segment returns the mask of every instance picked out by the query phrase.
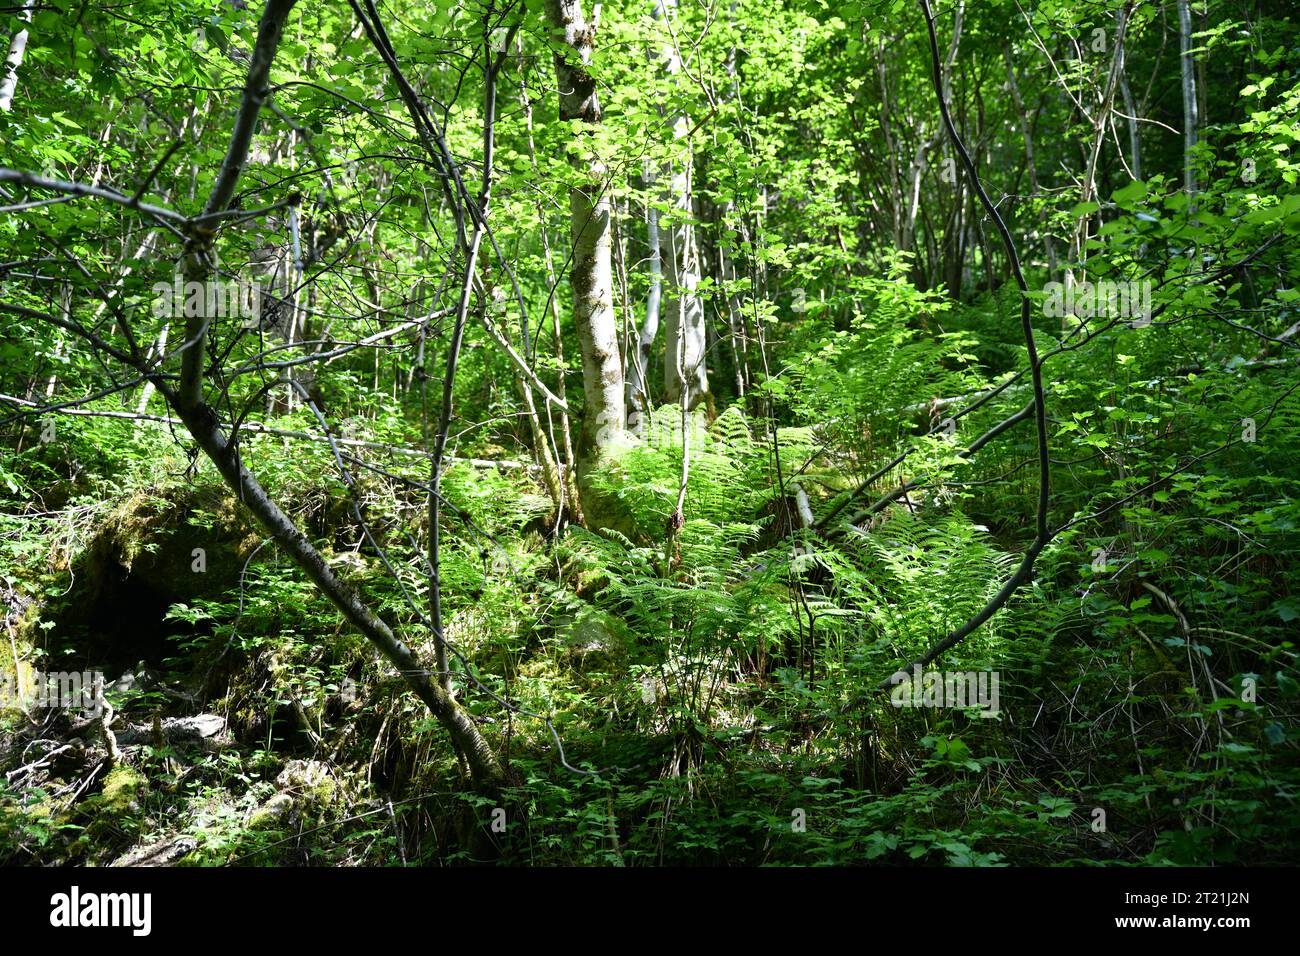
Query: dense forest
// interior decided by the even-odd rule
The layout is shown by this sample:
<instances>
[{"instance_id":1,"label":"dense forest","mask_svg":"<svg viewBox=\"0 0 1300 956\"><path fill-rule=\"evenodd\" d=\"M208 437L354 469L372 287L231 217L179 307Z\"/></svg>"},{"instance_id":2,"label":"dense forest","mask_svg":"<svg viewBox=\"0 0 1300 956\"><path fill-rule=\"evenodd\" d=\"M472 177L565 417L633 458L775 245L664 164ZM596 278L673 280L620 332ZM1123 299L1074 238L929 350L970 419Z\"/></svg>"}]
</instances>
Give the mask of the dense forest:
<instances>
[{"instance_id":1,"label":"dense forest","mask_svg":"<svg viewBox=\"0 0 1300 956\"><path fill-rule=\"evenodd\" d=\"M847 865L962 866L1286 864L1300 859L1300 355L1300 29L1281 0L109 0L2 0L0 21L0 864L11 866Z\"/></svg>"}]
</instances>

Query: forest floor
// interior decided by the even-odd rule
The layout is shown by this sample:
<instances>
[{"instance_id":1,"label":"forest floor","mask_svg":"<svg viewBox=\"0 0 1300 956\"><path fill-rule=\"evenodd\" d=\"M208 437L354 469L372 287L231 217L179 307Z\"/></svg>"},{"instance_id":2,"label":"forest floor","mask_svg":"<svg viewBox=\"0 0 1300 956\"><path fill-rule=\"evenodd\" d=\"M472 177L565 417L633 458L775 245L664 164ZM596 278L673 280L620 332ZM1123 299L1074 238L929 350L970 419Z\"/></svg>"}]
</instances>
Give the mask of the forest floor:
<instances>
[{"instance_id":1,"label":"forest floor","mask_svg":"<svg viewBox=\"0 0 1300 956\"><path fill-rule=\"evenodd\" d=\"M757 527L685 529L683 557L651 539L640 544L547 525L543 496L525 470L500 470L466 464L454 486L514 529L503 558L473 551L449 573L450 634L493 690L521 703L513 713L462 679L458 692L511 765L514 785L495 804L461 786L454 754L396 676L285 563L210 474L142 480L114 496L77 496L9 527L9 543L24 542L22 568L4 579L9 648L29 682L51 670L103 680L105 708L9 708L0 732L1 852L10 863L128 865L388 864L485 861L630 865L685 863L1229 863L1248 845L1281 861L1295 837L1295 763L1267 756L1278 718L1218 694L1203 700L1194 690L1215 676L1172 644L1139 636L1108 660L1097 646L1101 618L1064 620L1055 630L1021 630L1011 651L996 627L957 667L1002 681L964 707L891 706L891 695L854 707L842 684L862 674L852 655L771 629L791 613L780 542ZM335 566L359 587L385 588L385 567L353 516L324 485L294 482L288 500ZM870 529L891 556L921 548L954 560L953 545L902 507ZM834 619L833 551L802 566L802 599ZM945 573L959 579L995 576L1011 559L992 538ZM1139 599L1174 625L1184 614L1172 597L1137 583ZM809 653L775 661L779 641L808 641ZM394 514L419 510L390 486ZM716 616L706 629L680 625ZM292 456L285 442L267 454Z\"/></svg>"}]
</instances>

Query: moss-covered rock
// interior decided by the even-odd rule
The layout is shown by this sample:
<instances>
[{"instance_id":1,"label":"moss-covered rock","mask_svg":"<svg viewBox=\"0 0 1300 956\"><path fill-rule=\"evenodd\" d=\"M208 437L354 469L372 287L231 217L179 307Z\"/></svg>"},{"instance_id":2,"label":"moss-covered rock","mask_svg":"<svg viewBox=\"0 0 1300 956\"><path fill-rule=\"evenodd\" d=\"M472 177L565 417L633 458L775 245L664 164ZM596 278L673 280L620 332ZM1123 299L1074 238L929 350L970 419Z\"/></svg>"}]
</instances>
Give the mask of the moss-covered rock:
<instances>
[{"instance_id":1,"label":"moss-covered rock","mask_svg":"<svg viewBox=\"0 0 1300 956\"><path fill-rule=\"evenodd\" d=\"M127 764L118 764L106 776L101 796L101 806L104 811L116 814L132 813L139 810L139 799L148 791L148 782L145 776Z\"/></svg>"},{"instance_id":2,"label":"moss-covered rock","mask_svg":"<svg viewBox=\"0 0 1300 956\"><path fill-rule=\"evenodd\" d=\"M285 793L278 793L253 811L247 825L250 830L261 830L274 829L285 823L289 818L295 806L294 798L290 795Z\"/></svg>"},{"instance_id":3,"label":"moss-covered rock","mask_svg":"<svg viewBox=\"0 0 1300 956\"><path fill-rule=\"evenodd\" d=\"M322 805L333 802L338 796L337 785L328 767L319 761L305 760L291 760L277 777L276 783L285 790L294 794L301 804Z\"/></svg>"}]
</instances>

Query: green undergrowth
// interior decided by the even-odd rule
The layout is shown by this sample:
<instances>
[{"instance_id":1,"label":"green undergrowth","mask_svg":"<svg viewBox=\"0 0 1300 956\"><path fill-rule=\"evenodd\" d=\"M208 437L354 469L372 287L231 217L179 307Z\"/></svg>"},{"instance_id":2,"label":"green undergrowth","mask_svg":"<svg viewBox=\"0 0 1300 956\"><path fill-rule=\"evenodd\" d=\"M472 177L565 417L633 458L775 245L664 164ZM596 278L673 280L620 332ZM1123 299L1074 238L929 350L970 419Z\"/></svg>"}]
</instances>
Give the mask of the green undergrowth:
<instances>
[{"instance_id":1,"label":"green undergrowth","mask_svg":"<svg viewBox=\"0 0 1300 956\"><path fill-rule=\"evenodd\" d=\"M1190 864L1284 861L1296 848L1296 676L1290 567L1272 556L1295 546L1294 482L1224 459L1181 474L1100 524L1063 533L1042 556L1036 581L991 622L943 659L946 670L998 672L1000 712L894 707L888 695L863 693L987 602L1017 562L1025 525L1006 512L1006 493L959 480L1003 468L994 456L963 472L936 446L927 466L954 477L945 494L891 507L849 532L815 537L791 519L794 479L820 508L847 483L818 451L814 430L792 426L771 435L736 407L696 430L685 525L671 538L663 530L676 498L682 446L665 408L659 440L631 448L610 480L634 519L630 534L553 527L546 501L527 473L456 464L448 474L443 578L449 638L465 659L456 663L458 694L514 769L518 784L495 803L465 792L445 736L387 666L235 507L209 469L117 476L118 493L39 514L5 519L6 583L31 605L18 654L36 666L77 650L75 637L56 632L108 564L155 576L170 597L156 685L116 694L118 713L137 725L198 711L223 716L230 740L214 753L156 741L92 776L97 752L4 787L3 857L12 862L109 863L150 846L176 846L181 865L386 864L495 860L521 864ZM307 479L316 459L273 439L253 440L246 453L329 560L430 661L423 556L425 501L397 476L366 475L351 498L334 482ZM1118 475L1101 460L1080 465L1057 499L1082 513L1125 493L1146 461L1168 461L1158 421L1177 417L1154 392L1137 404L1071 415L1066 389L1055 418L1081 447L1125 446L1129 463ZM1184 382L1208 403L1187 424L1213 442L1214 402L1251 403L1254 378L1235 384ZM184 559L203 540L214 543L213 582L186 590ZM29 718L10 709L3 725L11 746L30 735ZM1267 460L1282 453L1274 437L1237 452Z\"/></svg>"}]
</instances>

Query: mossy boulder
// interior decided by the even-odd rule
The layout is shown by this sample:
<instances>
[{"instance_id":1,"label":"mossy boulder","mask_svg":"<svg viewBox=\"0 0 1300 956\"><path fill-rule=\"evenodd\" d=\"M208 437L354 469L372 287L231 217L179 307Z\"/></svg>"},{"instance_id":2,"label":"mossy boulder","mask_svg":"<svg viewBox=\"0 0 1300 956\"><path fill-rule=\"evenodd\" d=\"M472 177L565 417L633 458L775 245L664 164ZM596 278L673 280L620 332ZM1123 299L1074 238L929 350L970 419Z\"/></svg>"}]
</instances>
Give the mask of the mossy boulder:
<instances>
[{"instance_id":1,"label":"mossy boulder","mask_svg":"<svg viewBox=\"0 0 1300 956\"><path fill-rule=\"evenodd\" d=\"M276 785L282 789L255 809L249 818L248 827L255 830L275 829L283 826L304 814L313 814L334 803L339 797L338 786L328 767L319 761L307 760L291 760L276 778Z\"/></svg>"},{"instance_id":2,"label":"mossy boulder","mask_svg":"<svg viewBox=\"0 0 1300 956\"><path fill-rule=\"evenodd\" d=\"M291 760L277 777L276 782L282 789L295 795L301 803L324 804L332 802L338 796L337 785L328 767L319 761L307 760Z\"/></svg>"},{"instance_id":3,"label":"mossy boulder","mask_svg":"<svg viewBox=\"0 0 1300 956\"><path fill-rule=\"evenodd\" d=\"M139 800L147 791L149 785L145 776L127 764L117 764L106 776L101 796L101 806L104 811L114 814L124 814L133 813L139 809Z\"/></svg>"},{"instance_id":4,"label":"mossy boulder","mask_svg":"<svg viewBox=\"0 0 1300 956\"><path fill-rule=\"evenodd\" d=\"M216 598L238 586L244 567L262 539L231 497L217 487L178 487L134 494L101 518L80 550L62 559L71 569L71 586L66 596L43 611L54 652L96 667L103 667L110 680L142 661L156 665L176 651L170 639L191 632L194 625L166 618L171 606Z\"/></svg>"},{"instance_id":5,"label":"mossy boulder","mask_svg":"<svg viewBox=\"0 0 1300 956\"><path fill-rule=\"evenodd\" d=\"M295 805L294 797L285 793L278 793L254 810L250 817L247 825L250 830L264 830L277 828L286 822L293 812Z\"/></svg>"}]
</instances>

